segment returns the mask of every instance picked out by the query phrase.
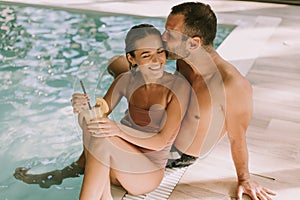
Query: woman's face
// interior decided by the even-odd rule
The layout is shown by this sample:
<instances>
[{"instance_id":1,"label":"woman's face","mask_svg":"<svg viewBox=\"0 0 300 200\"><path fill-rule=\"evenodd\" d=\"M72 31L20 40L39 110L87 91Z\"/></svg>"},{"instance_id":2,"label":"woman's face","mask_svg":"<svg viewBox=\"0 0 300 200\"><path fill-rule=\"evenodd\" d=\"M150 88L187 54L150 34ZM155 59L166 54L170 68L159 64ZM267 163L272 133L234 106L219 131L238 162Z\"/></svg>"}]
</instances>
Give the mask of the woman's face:
<instances>
[{"instance_id":1,"label":"woman's face","mask_svg":"<svg viewBox=\"0 0 300 200\"><path fill-rule=\"evenodd\" d=\"M159 37L161 36L153 35L149 35L142 39L136 41L135 45L136 49L134 52L135 56L134 58L129 55L128 59L133 65L137 64L140 71L143 75L146 80L151 81L162 77L164 70L164 69L166 62L166 55L161 38Z\"/></svg>"}]
</instances>

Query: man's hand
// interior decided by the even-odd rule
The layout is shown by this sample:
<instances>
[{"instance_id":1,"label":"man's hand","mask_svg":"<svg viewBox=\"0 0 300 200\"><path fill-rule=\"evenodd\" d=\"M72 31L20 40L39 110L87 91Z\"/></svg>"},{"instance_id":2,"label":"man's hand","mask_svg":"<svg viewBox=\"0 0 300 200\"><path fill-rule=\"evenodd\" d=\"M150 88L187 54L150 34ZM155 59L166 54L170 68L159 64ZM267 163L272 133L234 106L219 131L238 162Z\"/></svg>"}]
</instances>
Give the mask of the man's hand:
<instances>
[{"instance_id":1,"label":"man's hand","mask_svg":"<svg viewBox=\"0 0 300 200\"><path fill-rule=\"evenodd\" d=\"M271 195L275 195L277 194L273 191L267 188L263 187L254 181L248 180L246 181L239 181L237 189L237 200L242 200L242 196L243 194L247 194L252 200L271 200L273 199L269 196Z\"/></svg>"}]
</instances>

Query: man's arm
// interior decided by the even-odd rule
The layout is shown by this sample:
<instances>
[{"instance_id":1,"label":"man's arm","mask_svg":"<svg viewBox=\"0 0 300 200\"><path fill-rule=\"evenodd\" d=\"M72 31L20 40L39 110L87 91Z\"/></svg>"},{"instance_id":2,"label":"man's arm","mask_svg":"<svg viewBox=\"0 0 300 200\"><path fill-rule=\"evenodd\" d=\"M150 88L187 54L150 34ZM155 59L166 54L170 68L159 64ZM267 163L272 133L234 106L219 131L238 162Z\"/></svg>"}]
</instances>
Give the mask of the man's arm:
<instances>
[{"instance_id":1,"label":"man's arm","mask_svg":"<svg viewBox=\"0 0 300 200\"><path fill-rule=\"evenodd\" d=\"M247 81L240 78L232 78L229 82L225 83L226 94L227 98L226 105L226 127L231 146L231 151L233 160L236 168L238 180L242 181L250 179L249 171L248 166L248 152L246 140L246 132L250 121L252 116L252 90L251 86Z\"/></svg>"},{"instance_id":2,"label":"man's arm","mask_svg":"<svg viewBox=\"0 0 300 200\"><path fill-rule=\"evenodd\" d=\"M253 108L252 105L252 87L248 81L241 77L235 77L237 78L232 78L227 82L225 82L226 94L227 98L226 111L226 126L231 146L231 152L234 163L236 170L238 180L237 195L237 200L242 200L243 193L249 195L253 200L264 199L271 199L269 195L275 195L275 192L261 186L257 183L251 180L248 165L248 152L246 140L246 132L250 122L252 115Z\"/></svg>"}]
</instances>

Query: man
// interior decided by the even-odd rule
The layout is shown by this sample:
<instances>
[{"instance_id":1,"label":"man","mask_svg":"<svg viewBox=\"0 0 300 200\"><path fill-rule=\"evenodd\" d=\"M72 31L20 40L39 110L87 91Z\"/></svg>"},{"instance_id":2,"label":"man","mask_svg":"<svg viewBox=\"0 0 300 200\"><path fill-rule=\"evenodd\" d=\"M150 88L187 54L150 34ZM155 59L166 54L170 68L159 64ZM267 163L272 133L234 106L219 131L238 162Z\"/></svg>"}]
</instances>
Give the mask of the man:
<instances>
[{"instance_id":1,"label":"man","mask_svg":"<svg viewBox=\"0 0 300 200\"><path fill-rule=\"evenodd\" d=\"M243 192L248 195L254 200L261 199L271 199L269 195L276 195L273 191L263 187L251 180L248 167L248 153L246 141L246 131L252 116L252 88L249 82L228 62L223 59L215 50L213 46L213 41L215 37L217 22L216 17L210 6L197 2L187 2L173 7L169 16L168 16L163 37L166 43L166 47L172 57L177 58L177 69L190 83L194 90L196 97L191 99L190 106L184 120L183 120L180 132L176 139L174 146L183 153L180 159L174 161L171 165L172 167L188 165L194 162L196 158L205 156L222 136L227 133L230 141L232 157L236 170L238 181L237 193L238 199L242 199ZM195 111L198 105L199 111Z\"/></svg>"},{"instance_id":2,"label":"man","mask_svg":"<svg viewBox=\"0 0 300 200\"><path fill-rule=\"evenodd\" d=\"M273 191L263 187L251 180L248 167L248 153L246 139L246 131L252 116L252 88L249 82L238 72L236 68L222 58L215 50L213 46L213 41L216 35L217 20L215 14L207 4L192 2L187 2L173 7L171 12L167 19L165 30L163 36L170 59L177 59L177 71L187 79L193 88L194 92L190 99L190 105L174 144L181 154L181 158L170 163L168 167L180 167L187 166L195 162L198 157L202 158L208 154L219 140L227 133L230 141L232 156L236 170L238 180L237 195L239 200L241 200L244 193L250 196L253 200L264 199L271 199L270 195L276 195ZM114 61L119 64L112 63L108 69L115 76L128 69L124 58L120 57Z\"/></svg>"}]
</instances>

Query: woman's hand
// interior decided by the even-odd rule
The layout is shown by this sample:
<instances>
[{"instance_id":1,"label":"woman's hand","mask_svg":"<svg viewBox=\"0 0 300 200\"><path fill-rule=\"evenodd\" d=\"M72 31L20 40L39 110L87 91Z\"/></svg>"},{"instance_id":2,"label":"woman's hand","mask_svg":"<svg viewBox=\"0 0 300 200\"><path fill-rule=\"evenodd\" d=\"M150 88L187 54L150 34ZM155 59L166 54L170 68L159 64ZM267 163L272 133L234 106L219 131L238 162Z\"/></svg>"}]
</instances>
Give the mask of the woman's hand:
<instances>
[{"instance_id":1,"label":"woman's hand","mask_svg":"<svg viewBox=\"0 0 300 200\"><path fill-rule=\"evenodd\" d=\"M91 135L95 137L104 137L119 136L121 132L120 128L119 127L115 121L109 119L104 117L104 118L93 119L88 122L87 123L87 128Z\"/></svg>"},{"instance_id":2,"label":"woman's hand","mask_svg":"<svg viewBox=\"0 0 300 200\"><path fill-rule=\"evenodd\" d=\"M87 94L75 93L72 96L72 97L71 101L73 109L73 113L75 113L79 114L81 111L89 109L88 104L89 101L90 103L90 100Z\"/></svg>"}]
</instances>

